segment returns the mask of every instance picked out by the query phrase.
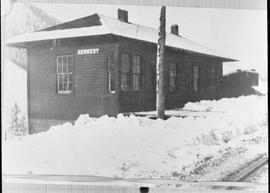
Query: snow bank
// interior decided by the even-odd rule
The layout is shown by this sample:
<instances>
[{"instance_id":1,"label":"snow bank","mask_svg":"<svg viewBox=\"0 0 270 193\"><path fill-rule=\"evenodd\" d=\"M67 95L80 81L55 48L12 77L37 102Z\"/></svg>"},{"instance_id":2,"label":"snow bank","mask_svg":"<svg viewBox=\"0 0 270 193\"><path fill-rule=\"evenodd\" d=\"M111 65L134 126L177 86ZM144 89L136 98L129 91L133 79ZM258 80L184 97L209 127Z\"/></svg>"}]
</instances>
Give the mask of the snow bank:
<instances>
[{"instance_id":1,"label":"snow bank","mask_svg":"<svg viewBox=\"0 0 270 193\"><path fill-rule=\"evenodd\" d=\"M216 156L221 149L230 146L239 146L235 139L258 132L267 132L267 112L266 97L251 96L232 99L223 99L219 101L203 101L199 103L188 103L184 108L193 109L209 109L215 111L226 111L226 113L218 114L205 118L195 118L191 117L183 118L178 118L174 117L167 120L152 120L144 117L126 116L119 114L116 118L105 116L98 118L92 118L86 114L80 116L74 124L68 123L50 128L47 132L37 134L18 139L11 140L4 144L3 153L3 165L4 173L42 173L65 174L81 174L126 177L171 177L178 173L188 173L193 170L195 162L208 156ZM265 149L261 148L256 153L265 152Z\"/></svg>"},{"instance_id":2,"label":"snow bank","mask_svg":"<svg viewBox=\"0 0 270 193\"><path fill-rule=\"evenodd\" d=\"M27 103L27 79L26 70L23 69L13 62L8 59L5 59L4 75L3 86L3 94L4 106L3 108L7 109L12 107L14 105L15 101L26 115Z\"/></svg>"},{"instance_id":3,"label":"snow bank","mask_svg":"<svg viewBox=\"0 0 270 193\"><path fill-rule=\"evenodd\" d=\"M185 110L204 111L217 111L232 112L239 111L245 114L249 114L250 113L244 110L249 110L255 113L259 113L266 110L267 109L266 104L266 99L265 97L261 97L254 95L250 95L252 96L243 96L236 98L224 98L217 101L218 100L211 100L213 101L207 100L203 100L199 102L190 102L185 105L183 109ZM265 104L263 105L257 105L259 104Z\"/></svg>"}]
</instances>

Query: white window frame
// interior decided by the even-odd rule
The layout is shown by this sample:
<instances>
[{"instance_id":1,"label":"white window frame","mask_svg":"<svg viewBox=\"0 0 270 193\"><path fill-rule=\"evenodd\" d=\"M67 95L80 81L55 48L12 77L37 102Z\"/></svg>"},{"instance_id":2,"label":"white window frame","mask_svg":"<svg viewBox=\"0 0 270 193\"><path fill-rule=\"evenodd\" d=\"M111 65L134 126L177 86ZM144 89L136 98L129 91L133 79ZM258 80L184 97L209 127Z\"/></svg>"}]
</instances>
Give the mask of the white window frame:
<instances>
[{"instance_id":1,"label":"white window frame","mask_svg":"<svg viewBox=\"0 0 270 193\"><path fill-rule=\"evenodd\" d=\"M132 58L132 90L135 91L139 91L141 86L140 84L141 72L141 57L138 55L133 55Z\"/></svg>"},{"instance_id":2,"label":"white window frame","mask_svg":"<svg viewBox=\"0 0 270 193\"><path fill-rule=\"evenodd\" d=\"M116 63L115 56L114 52L108 52L108 61L107 59L108 63L108 86L109 92L113 94L116 93ZM115 79L113 80L115 85L114 86L114 90L112 90L112 84L111 86L112 79L113 75ZM112 65L114 69L113 70L112 72L112 67L111 69ZM111 58L112 57L114 58Z\"/></svg>"},{"instance_id":3,"label":"white window frame","mask_svg":"<svg viewBox=\"0 0 270 193\"><path fill-rule=\"evenodd\" d=\"M69 94L73 93L73 77L74 62L73 55L69 54L65 54L67 55L57 55L56 60L56 66L57 84L57 93L60 94ZM64 76L64 80L66 75L67 77L67 82L63 81L63 84L64 86L66 82L67 88L66 90L60 90L60 76ZM67 58L67 63L65 64L62 63L61 72L59 72L59 65L61 65L57 62L59 62L58 58L62 58L62 62L63 62L63 58ZM71 72L69 72L69 65L68 60L69 56L71 59ZM64 72L64 65L66 65L67 72ZM71 84L71 90L68 90L69 84ZM70 79L69 77L71 77L71 81L68 80Z\"/></svg>"},{"instance_id":4,"label":"white window frame","mask_svg":"<svg viewBox=\"0 0 270 193\"><path fill-rule=\"evenodd\" d=\"M169 91L176 91L176 78L177 74L176 63L169 63ZM174 83L174 86L171 85L173 79Z\"/></svg>"}]
</instances>

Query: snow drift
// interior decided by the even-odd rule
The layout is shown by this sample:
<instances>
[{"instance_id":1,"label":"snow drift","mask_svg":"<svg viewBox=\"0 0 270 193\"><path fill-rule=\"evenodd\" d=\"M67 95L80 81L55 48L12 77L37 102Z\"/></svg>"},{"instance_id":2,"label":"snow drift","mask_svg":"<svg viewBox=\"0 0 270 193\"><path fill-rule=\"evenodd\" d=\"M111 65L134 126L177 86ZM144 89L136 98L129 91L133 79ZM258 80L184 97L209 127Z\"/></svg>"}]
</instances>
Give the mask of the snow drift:
<instances>
[{"instance_id":1,"label":"snow drift","mask_svg":"<svg viewBox=\"0 0 270 193\"><path fill-rule=\"evenodd\" d=\"M175 173L189 174L194 168L194 164L198 161L207 157L218 156L218 152L227 147L234 147L242 145L240 141L255 133L267 133L267 97L252 96L229 99L224 99L217 101L202 101L198 103L188 103L184 109L215 111L224 111L224 113L218 113L205 118L201 117L196 118L192 117L182 118L173 117L167 120L153 120L145 117L127 116L120 114L115 118L113 117L103 116L99 118L92 118L86 114L79 117L74 124L68 123L52 127L46 132L41 133L11 140L4 144L3 153L3 165L4 173L24 173L77 174L98 175L116 177L173 177ZM254 154L268 151L264 148L259 148Z\"/></svg>"}]
</instances>

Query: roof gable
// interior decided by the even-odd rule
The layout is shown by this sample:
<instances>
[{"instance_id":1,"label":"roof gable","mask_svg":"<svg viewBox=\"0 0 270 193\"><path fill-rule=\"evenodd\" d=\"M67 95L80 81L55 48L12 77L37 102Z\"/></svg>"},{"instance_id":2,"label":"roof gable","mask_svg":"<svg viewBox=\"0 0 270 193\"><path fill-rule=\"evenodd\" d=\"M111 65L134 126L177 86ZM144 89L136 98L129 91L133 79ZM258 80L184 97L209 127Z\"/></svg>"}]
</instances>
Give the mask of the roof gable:
<instances>
[{"instance_id":1,"label":"roof gable","mask_svg":"<svg viewBox=\"0 0 270 193\"><path fill-rule=\"evenodd\" d=\"M61 23L61 24L50 27L40 30L41 31L49 31L60 30L69 29L78 28L87 27L96 26L100 26L103 24L100 21L100 16L99 18L98 14L94 14L89 16L81 18L67 22Z\"/></svg>"}]
</instances>

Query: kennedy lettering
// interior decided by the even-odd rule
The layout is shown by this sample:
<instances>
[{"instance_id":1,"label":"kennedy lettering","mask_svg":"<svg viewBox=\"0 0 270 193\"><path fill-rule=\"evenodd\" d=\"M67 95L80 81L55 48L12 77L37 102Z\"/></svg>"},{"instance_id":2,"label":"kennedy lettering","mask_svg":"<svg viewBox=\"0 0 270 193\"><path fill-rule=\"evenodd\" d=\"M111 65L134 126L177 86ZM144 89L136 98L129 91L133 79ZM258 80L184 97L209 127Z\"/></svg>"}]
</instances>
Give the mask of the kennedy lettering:
<instances>
[{"instance_id":1,"label":"kennedy lettering","mask_svg":"<svg viewBox=\"0 0 270 193\"><path fill-rule=\"evenodd\" d=\"M99 53L99 48L94 48L92 49L82 49L77 51L78 56L79 55L90 54L95 54Z\"/></svg>"}]
</instances>

